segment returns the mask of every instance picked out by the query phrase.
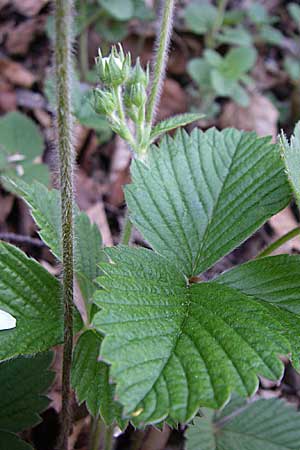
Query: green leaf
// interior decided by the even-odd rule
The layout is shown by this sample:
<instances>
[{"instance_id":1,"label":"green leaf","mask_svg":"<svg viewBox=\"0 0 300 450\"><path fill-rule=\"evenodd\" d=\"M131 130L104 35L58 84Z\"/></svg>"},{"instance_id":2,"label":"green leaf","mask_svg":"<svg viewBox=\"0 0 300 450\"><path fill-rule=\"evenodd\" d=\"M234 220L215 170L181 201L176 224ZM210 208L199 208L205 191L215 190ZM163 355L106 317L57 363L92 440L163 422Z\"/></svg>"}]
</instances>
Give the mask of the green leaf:
<instances>
[{"instance_id":1,"label":"green leaf","mask_svg":"<svg viewBox=\"0 0 300 450\"><path fill-rule=\"evenodd\" d=\"M298 256L296 257L288 255L280 255L275 257L263 258L244 264L221 275L215 281L216 283L223 284L239 291L248 296L254 296L265 302L266 308L271 308L273 316L278 318L285 327L285 334L292 347L293 359L294 364L299 370L300 366L300 342L298 337L299 321L298 316L300 316L299 289L297 280L300 260ZM272 307L276 305L276 310Z\"/></svg>"},{"instance_id":2,"label":"green leaf","mask_svg":"<svg viewBox=\"0 0 300 450\"><path fill-rule=\"evenodd\" d=\"M60 282L34 260L29 258L17 248L4 242L0 242L0 308L15 317L17 321L16 328L0 331L0 360L8 359L21 354L30 354L44 351L55 345L62 342L63 334L61 297Z\"/></svg>"},{"instance_id":3,"label":"green leaf","mask_svg":"<svg viewBox=\"0 0 300 450\"><path fill-rule=\"evenodd\" d=\"M234 27L236 28L228 27L224 27L221 33L216 36L217 39L219 43L222 43L242 46L249 47L252 45L252 40L253 42L252 36L247 30L242 27Z\"/></svg>"},{"instance_id":4,"label":"green leaf","mask_svg":"<svg viewBox=\"0 0 300 450\"><path fill-rule=\"evenodd\" d=\"M132 165L133 184L126 186L126 197L133 222L149 243L156 251L171 260L189 277L206 270L242 242L264 223L268 218L279 211L288 203L290 196L289 186L284 173L284 168L277 146L270 144L269 138L258 138L255 133L242 132L234 129L227 129L220 132L215 129L210 129L204 133L196 129L189 135L183 131L177 132L175 138L166 137L162 140L159 152L156 147L151 147L146 162L134 161Z\"/></svg>"},{"instance_id":5,"label":"green leaf","mask_svg":"<svg viewBox=\"0 0 300 450\"><path fill-rule=\"evenodd\" d=\"M52 359L52 353L40 354L35 356L18 358L0 363L0 450L33 450L31 446L23 441L11 432L18 432L34 426L39 423L41 419L39 414L46 409L49 402L45 394L53 380L54 374L48 370Z\"/></svg>"},{"instance_id":6,"label":"green leaf","mask_svg":"<svg viewBox=\"0 0 300 450\"><path fill-rule=\"evenodd\" d=\"M33 447L27 443L23 441L17 436L15 434L3 431L0 430L0 450L33 450Z\"/></svg>"},{"instance_id":7,"label":"green leaf","mask_svg":"<svg viewBox=\"0 0 300 450\"><path fill-rule=\"evenodd\" d=\"M207 2L200 4L196 2L191 2L186 8L184 14L185 21L188 29L195 33L202 35L208 32L213 26L217 18L218 14L217 8Z\"/></svg>"},{"instance_id":8,"label":"green leaf","mask_svg":"<svg viewBox=\"0 0 300 450\"><path fill-rule=\"evenodd\" d=\"M152 142L156 139L161 135L173 129L187 125L195 121L201 120L204 116L203 114L195 113L186 113L182 114L176 115L167 119L156 124L152 130L150 138L151 142Z\"/></svg>"},{"instance_id":9,"label":"green leaf","mask_svg":"<svg viewBox=\"0 0 300 450\"><path fill-rule=\"evenodd\" d=\"M265 6L259 2L253 2L250 6L247 11L249 18L253 23L257 25L268 24L270 23L270 18L267 10Z\"/></svg>"},{"instance_id":10,"label":"green leaf","mask_svg":"<svg viewBox=\"0 0 300 450\"><path fill-rule=\"evenodd\" d=\"M244 397L252 395L258 387L258 374L270 379L279 379L283 372L283 365L277 355L290 355L295 348L288 340L300 341L300 316L291 312L290 302L294 311L300 309L300 256L272 257L255 260L212 281L188 285L186 279L171 262L149 250L121 247L107 250L111 264L102 264L104 275L97 280L103 289L97 292L95 302L102 310L95 315L94 326L105 335L100 354L111 366L111 374L117 385L116 394L125 411L137 425L160 422L165 419L175 422L188 422L196 413L200 407L218 408L225 404L233 391ZM244 286L245 272L249 274L249 283ZM292 328L287 328L287 316L291 317ZM299 345L295 357L299 356ZM257 286L254 280L257 275Z\"/></svg>"},{"instance_id":11,"label":"green leaf","mask_svg":"<svg viewBox=\"0 0 300 450\"><path fill-rule=\"evenodd\" d=\"M0 118L0 145L7 154L11 154L18 153L26 159L32 160L36 157L42 154L44 146L43 137L36 124L29 118L26 115L19 112L10 112Z\"/></svg>"},{"instance_id":12,"label":"green leaf","mask_svg":"<svg viewBox=\"0 0 300 450\"><path fill-rule=\"evenodd\" d=\"M262 41L267 43L271 45L276 45L281 46L285 39L285 37L281 31L274 27L268 25L264 25L261 29L259 35L260 33L260 38Z\"/></svg>"},{"instance_id":13,"label":"green leaf","mask_svg":"<svg viewBox=\"0 0 300 450\"><path fill-rule=\"evenodd\" d=\"M41 238L49 247L58 260L62 259L61 238L60 195L58 190L54 189L50 190L38 183L27 184L20 180L5 180L11 189L25 200L30 208L33 217L39 229L39 234ZM94 291L95 287L94 281L99 274L99 270L97 265L104 257L102 250L101 252L102 242L101 235L98 228L95 224L91 224L90 220L84 212L79 212L78 208L75 208L74 220L75 236L75 268L77 277L82 294L86 300L90 300Z\"/></svg>"},{"instance_id":14,"label":"green leaf","mask_svg":"<svg viewBox=\"0 0 300 450\"><path fill-rule=\"evenodd\" d=\"M300 78L300 62L294 57L290 56L286 56L284 59L284 64L283 62L284 68L285 72L286 71L293 81L298 81Z\"/></svg>"},{"instance_id":15,"label":"green leaf","mask_svg":"<svg viewBox=\"0 0 300 450\"><path fill-rule=\"evenodd\" d=\"M128 20L134 16L134 5L132 0L98 0L99 4L113 17L119 20L123 21Z\"/></svg>"},{"instance_id":16,"label":"green leaf","mask_svg":"<svg viewBox=\"0 0 300 450\"><path fill-rule=\"evenodd\" d=\"M248 450L252 449L259 450L298 450L300 438L300 415L294 407L279 399L261 399L250 403L245 403L237 408L230 414L226 411L227 407L223 412L214 414L210 410L205 411L205 417L197 417L186 433L187 441L186 450Z\"/></svg>"},{"instance_id":17,"label":"green leaf","mask_svg":"<svg viewBox=\"0 0 300 450\"><path fill-rule=\"evenodd\" d=\"M75 347L72 369L72 385L76 392L77 398L80 404L85 401L89 412L95 417L100 414L106 425L111 425L116 419L120 420L122 407L113 399L116 386L109 383L109 366L102 361L98 361L102 340L102 336L92 330L88 330L81 335Z\"/></svg>"},{"instance_id":18,"label":"green leaf","mask_svg":"<svg viewBox=\"0 0 300 450\"><path fill-rule=\"evenodd\" d=\"M295 22L300 29L300 7L297 3L293 2L292 2L288 4L287 8L289 13L291 17Z\"/></svg>"},{"instance_id":19,"label":"green leaf","mask_svg":"<svg viewBox=\"0 0 300 450\"><path fill-rule=\"evenodd\" d=\"M53 358L52 352L45 353L34 356L18 358L0 363L0 429L12 432L18 432L29 428L39 423L41 419L39 413L45 410L49 402L48 398L44 395L53 381L55 375L48 370Z\"/></svg>"},{"instance_id":20,"label":"green leaf","mask_svg":"<svg viewBox=\"0 0 300 450\"><path fill-rule=\"evenodd\" d=\"M200 90L211 89L211 68L207 61L203 58L195 58L191 60L190 60L187 67L187 71L190 76L198 85L200 89Z\"/></svg>"},{"instance_id":21,"label":"green leaf","mask_svg":"<svg viewBox=\"0 0 300 450\"><path fill-rule=\"evenodd\" d=\"M29 184L19 179L8 179L3 177L5 183L9 188L12 191L24 199L30 208L33 217L39 229L38 233L41 238L50 249L57 259L61 260L62 249L61 248L61 230L60 203L60 196L59 191L55 189L49 190L44 186L37 182Z\"/></svg>"},{"instance_id":22,"label":"green leaf","mask_svg":"<svg viewBox=\"0 0 300 450\"><path fill-rule=\"evenodd\" d=\"M300 122L298 122L294 130L294 133L291 138L289 143L287 139L283 133L282 133L280 141L282 154L286 169L288 179L295 195L296 200L299 210L300 208Z\"/></svg>"},{"instance_id":23,"label":"green leaf","mask_svg":"<svg viewBox=\"0 0 300 450\"><path fill-rule=\"evenodd\" d=\"M226 77L230 79L237 80L245 73L251 69L255 63L257 57L257 53L254 47L239 47L237 48L230 49L223 60L223 64L220 68L221 73Z\"/></svg>"}]
</instances>

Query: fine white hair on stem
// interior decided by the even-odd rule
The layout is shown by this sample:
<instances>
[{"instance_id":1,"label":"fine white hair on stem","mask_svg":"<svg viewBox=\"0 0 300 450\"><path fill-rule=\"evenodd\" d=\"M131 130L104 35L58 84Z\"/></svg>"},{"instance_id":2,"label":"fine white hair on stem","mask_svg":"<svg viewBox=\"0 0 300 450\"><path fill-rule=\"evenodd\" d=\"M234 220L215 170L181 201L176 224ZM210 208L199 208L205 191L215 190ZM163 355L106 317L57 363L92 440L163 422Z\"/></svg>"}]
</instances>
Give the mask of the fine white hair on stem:
<instances>
[{"instance_id":1,"label":"fine white hair on stem","mask_svg":"<svg viewBox=\"0 0 300 450\"><path fill-rule=\"evenodd\" d=\"M152 71L150 87L150 92L146 114L146 121L149 127L153 124L160 98L165 77L169 49L172 31L174 11L175 4L175 0L162 0L163 5L160 18L159 25L160 32L157 35L155 49L154 66Z\"/></svg>"}]
</instances>

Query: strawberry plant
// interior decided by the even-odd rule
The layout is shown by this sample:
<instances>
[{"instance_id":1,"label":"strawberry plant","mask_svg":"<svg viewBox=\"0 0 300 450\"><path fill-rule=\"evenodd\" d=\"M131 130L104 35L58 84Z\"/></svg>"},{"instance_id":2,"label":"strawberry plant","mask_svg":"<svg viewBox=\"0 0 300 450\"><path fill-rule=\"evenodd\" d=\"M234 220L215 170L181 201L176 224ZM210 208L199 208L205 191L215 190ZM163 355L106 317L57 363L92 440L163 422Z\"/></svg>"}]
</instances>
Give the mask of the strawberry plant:
<instances>
[{"instance_id":1,"label":"strawberry plant","mask_svg":"<svg viewBox=\"0 0 300 450\"><path fill-rule=\"evenodd\" d=\"M240 245L272 216L284 208L291 199L291 186L299 197L297 176L299 145L298 129L290 145L284 137L280 145L271 143L269 138L260 138L253 132L244 132L233 129L202 131L196 128L189 134L181 129L172 137L163 136L158 144L154 144L165 132L199 119L199 114L183 114L155 124L155 120L171 34L174 1L165 0L154 68L144 70L138 60L132 66L130 54L125 54L121 46L113 48L107 57L99 53L96 63L100 84L94 91L94 110L106 115L109 124L130 146L133 157L131 168L132 183L124 188L128 210L121 245L103 250L100 232L77 207L73 199L73 159L71 81L71 1L57 0L55 16L56 30L56 126L60 176L60 190L49 190L37 182L29 184L19 179L4 179L8 187L26 200L39 230L39 235L62 266L62 276L58 280L38 263L13 246L0 243L0 308L9 321L0 331L0 374L18 367L12 375L13 385L17 384L21 373L30 373L34 387L33 397L24 395L19 385L12 400L6 392L7 403L28 402L28 413L12 419L0 418L0 436L8 449L17 446L14 433L33 423L46 402L41 397L51 380L49 373L44 384L36 380L36 372L47 373L50 357L39 354L63 343L61 437L57 445L60 450L67 449L71 424L70 401L71 387L75 391L78 403L85 403L93 419L90 449L99 449L99 423L105 426L105 450L113 449L113 428L116 423L123 430L129 421L137 428L165 422L174 427L192 422L201 408L222 409L232 396L232 402L221 412L204 411L206 419L196 418L188 434L188 450L200 450L203 438L212 445L203 448L232 450L237 447L231 433L247 433L256 423L248 423L249 414L257 414L257 420L265 420L275 403L261 401L248 405L235 397L250 397L256 392L260 375L272 380L281 379L284 368L281 356L291 360L296 369L300 369L300 257L287 255L259 257L210 279L208 271L222 258ZM278 407L282 416L293 423L292 445L287 446L287 439L275 440L274 434L256 431L251 444L265 439L280 448L295 449L299 416L280 403ZM150 248L137 248L129 245L133 225L139 230ZM84 303L82 318L74 305L74 282L76 278ZM240 444L247 450L249 441L246 437ZM25 355L38 355L28 360Z\"/></svg>"}]
</instances>

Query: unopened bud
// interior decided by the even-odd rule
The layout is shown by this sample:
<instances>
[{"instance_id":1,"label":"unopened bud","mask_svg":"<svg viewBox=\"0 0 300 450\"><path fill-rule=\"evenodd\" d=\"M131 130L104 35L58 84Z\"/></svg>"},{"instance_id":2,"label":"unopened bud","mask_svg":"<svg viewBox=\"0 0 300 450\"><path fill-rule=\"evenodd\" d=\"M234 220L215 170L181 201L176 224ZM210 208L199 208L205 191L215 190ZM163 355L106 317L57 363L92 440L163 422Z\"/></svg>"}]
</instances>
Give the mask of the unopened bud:
<instances>
[{"instance_id":1,"label":"unopened bud","mask_svg":"<svg viewBox=\"0 0 300 450\"><path fill-rule=\"evenodd\" d=\"M119 47L113 46L110 55L106 57L102 56L100 49L99 50L99 55L96 59L96 64L99 78L102 83L106 86L118 86L123 84L128 78L130 72L131 64L131 57L129 53L125 56L121 45L119 43Z\"/></svg>"},{"instance_id":2,"label":"unopened bud","mask_svg":"<svg viewBox=\"0 0 300 450\"><path fill-rule=\"evenodd\" d=\"M146 88L149 82L149 66L147 65L146 71L141 67L140 60L141 59L137 58L135 66L132 68L128 81L128 85L140 84L144 86Z\"/></svg>"},{"instance_id":3,"label":"unopened bud","mask_svg":"<svg viewBox=\"0 0 300 450\"><path fill-rule=\"evenodd\" d=\"M102 89L94 89L94 107L95 111L99 114L111 115L116 109L115 100L114 102L114 97L110 92L101 90Z\"/></svg>"}]
</instances>

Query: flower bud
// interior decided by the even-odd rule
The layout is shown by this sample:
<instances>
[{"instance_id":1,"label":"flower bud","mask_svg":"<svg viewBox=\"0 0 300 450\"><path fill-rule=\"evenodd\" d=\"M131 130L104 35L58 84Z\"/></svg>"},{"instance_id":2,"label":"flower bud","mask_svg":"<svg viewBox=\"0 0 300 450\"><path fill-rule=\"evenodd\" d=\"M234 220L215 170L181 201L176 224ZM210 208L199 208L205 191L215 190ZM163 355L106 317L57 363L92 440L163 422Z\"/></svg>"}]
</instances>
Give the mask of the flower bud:
<instances>
[{"instance_id":1,"label":"flower bud","mask_svg":"<svg viewBox=\"0 0 300 450\"><path fill-rule=\"evenodd\" d=\"M94 107L95 111L99 114L111 115L116 109L116 107L114 97L110 92L101 90L102 89L94 89Z\"/></svg>"},{"instance_id":2,"label":"flower bud","mask_svg":"<svg viewBox=\"0 0 300 450\"><path fill-rule=\"evenodd\" d=\"M146 71L143 70L140 63L140 59L138 58L137 57L136 63L134 67L131 71L130 76L128 80L128 85L140 84L146 88L149 82L149 66L147 65Z\"/></svg>"},{"instance_id":3,"label":"flower bud","mask_svg":"<svg viewBox=\"0 0 300 450\"><path fill-rule=\"evenodd\" d=\"M145 104L147 99L146 89L145 88L143 84L139 83L128 86L127 86L124 97L124 101L127 108L129 108L133 105L139 108Z\"/></svg>"},{"instance_id":4,"label":"flower bud","mask_svg":"<svg viewBox=\"0 0 300 450\"><path fill-rule=\"evenodd\" d=\"M102 83L106 86L118 86L123 84L128 78L130 72L131 62L131 57L129 53L125 56L121 45L119 43L119 49L115 46L113 46L110 55L106 57L102 56L100 49L99 50L99 55L96 59L96 64L99 78Z\"/></svg>"}]
</instances>

